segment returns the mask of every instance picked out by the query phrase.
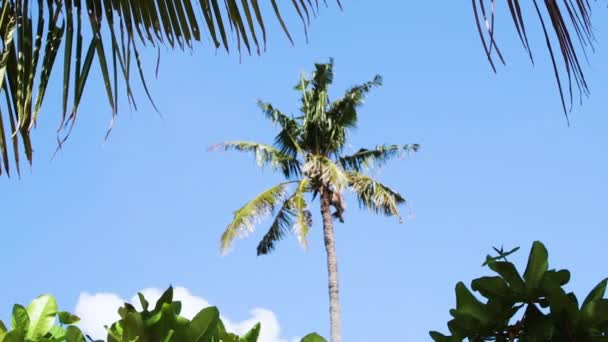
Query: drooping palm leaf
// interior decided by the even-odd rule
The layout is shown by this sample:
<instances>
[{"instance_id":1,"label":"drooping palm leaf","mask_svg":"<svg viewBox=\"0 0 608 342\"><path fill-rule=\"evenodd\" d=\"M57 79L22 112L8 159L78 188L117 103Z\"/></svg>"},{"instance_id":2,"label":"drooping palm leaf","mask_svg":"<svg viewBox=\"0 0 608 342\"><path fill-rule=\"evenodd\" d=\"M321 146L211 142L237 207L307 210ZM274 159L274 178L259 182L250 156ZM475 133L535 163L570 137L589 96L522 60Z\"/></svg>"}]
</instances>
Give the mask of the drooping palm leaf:
<instances>
[{"instance_id":1,"label":"drooping palm leaf","mask_svg":"<svg viewBox=\"0 0 608 342\"><path fill-rule=\"evenodd\" d=\"M402 219L398 207L400 204L405 204L406 200L398 193L377 181L365 175L355 172L348 172L349 186L356 194L359 201L360 206L371 210L377 213L382 213L388 216L397 216L401 223Z\"/></svg>"},{"instance_id":2,"label":"drooping palm leaf","mask_svg":"<svg viewBox=\"0 0 608 342\"><path fill-rule=\"evenodd\" d=\"M275 243L281 240L291 229L294 223L294 212L292 204L290 200L286 200L278 211L276 216L267 233L263 237L257 247L257 255L264 255L273 251L275 247Z\"/></svg>"},{"instance_id":3,"label":"drooping palm leaf","mask_svg":"<svg viewBox=\"0 0 608 342\"><path fill-rule=\"evenodd\" d=\"M210 150L220 149L229 150L234 150L253 153L258 166L262 167L267 165L274 169L280 169L287 178L294 176L298 176L300 172L300 164L298 160L288 155L284 154L276 148L272 146L264 144L244 141L229 141L211 146Z\"/></svg>"},{"instance_id":4,"label":"drooping palm leaf","mask_svg":"<svg viewBox=\"0 0 608 342\"><path fill-rule=\"evenodd\" d=\"M545 43L553 68L563 109L567 119L574 96L574 88L580 97L588 94L589 90L585 77L582 64L581 54L586 55L586 50L593 47L594 37L591 22L591 3L587 0L535 0L523 2L519 0L506 0L509 12L518 35L532 62L534 62L530 43L528 37L525 19L531 14L537 19L545 38ZM496 57L503 65L505 61L495 38L496 0L471 0L477 27L485 52L492 69L496 72Z\"/></svg>"},{"instance_id":5,"label":"drooping palm leaf","mask_svg":"<svg viewBox=\"0 0 608 342\"><path fill-rule=\"evenodd\" d=\"M340 165L346 170L353 170L357 172L360 172L367 168L375 167L379 167L385 164L389 160L405 151L405 152L409 153L418 151L419 147L419 144L409 144L407 145L383 145L377 146L373 149L367 149L363 148L351 155L342 157L339 158Z\"/></svg>"},{"instance_id":6,"label":"drooping palm leaf","mask_svg":"<svg viewBox=\"0 0 608 342\"><path fill-rule=\"evenodd\" d=\"M269 16L274 16L290 40L292 39L282 14L289 6L297 13L305 27L319 10L319 0L282 2L275 0L262 3L258 0L144 0L140 1L122 0L2 0L0 6L0 94L0 121L0 174L19 169L19 160L22 153L31 164L33 153L30 133L43 111L45 95L52 77L61 82L62 94L58 132L60 144L66 139L78 118L78 111L92 70L98 69L112 123L119 109L118 100L123 96L136 108L135 95L132 90L133 77L142 83L146 97L152 100L142 62L142 49L164 45L170 48L188 49L210 40L215 48L223 48L227 51L235 50L258 54L266 47L267 35L266 23ZM268 5L272 13L265 13L264 5ZM60 50L63 58L57 59Z\"/></svg>"},{"instance_id":7,"label":"drooping palm leaf","mask_svg":"<svg viewBox=\"0 0 608 342\"><path fill-rule=\"evenodd\" d=\"M258 245L257 250L257 255L264 255L273 251L275 247L275 243L281 240L289 231L293 231L297 236L300 243L305 247L307 246L307 240L306 238L312 223L311 215L304 197L305 192L307 192L309 181L304 178L299 184L292 196L285 200L282 206L279 210L271 226Z\"/></svg>"},{"instance_id":8,"label":"drooping palm leaf","mask_svg":"<svg viewBox=\"0 0 608 342\"><path fill-rule=\"evenodd\" d=\"M304 194L310 191L310 181L307 179L303 179L298 186L291 200L292 206L295 212L295 220L293 230L302 246L306 247L308 246L307 237L312 225L312 215L308 207Z\"/></svg>"},{"instance_id":9,"label":"drooping palm leaf","mask_svg":"<svg viewBox=\"0 0 608 342\"><path fill-rule=\"evenodd\" d=\"M284 201L287 195L287 189L289 184L294 182L286 182L277 185L263 192L238 210L234 212L234 216L232 221L227 227L221 237L220 244L222 252L225 252L229 247L231 243L236 237L247 234L253 231L255 223L274 212L275 208Z\"/></svg>"}]
</instances>

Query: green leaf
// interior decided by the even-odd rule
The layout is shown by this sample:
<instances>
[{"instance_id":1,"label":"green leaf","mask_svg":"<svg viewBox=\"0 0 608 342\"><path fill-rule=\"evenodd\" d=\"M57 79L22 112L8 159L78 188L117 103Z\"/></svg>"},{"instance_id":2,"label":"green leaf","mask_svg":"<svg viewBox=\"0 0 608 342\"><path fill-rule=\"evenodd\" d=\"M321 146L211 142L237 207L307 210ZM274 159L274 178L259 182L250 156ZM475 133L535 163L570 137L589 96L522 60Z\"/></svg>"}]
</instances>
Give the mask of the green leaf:
<instances>
[{"instance_id":1,"label":"green leaf","mask_svg":"<svg viewBox=\"0 0 608 342\"><path fill-rule=\"evenodd\" d=\"M529 295L530 295L537 291L541 283L543 276L548 269L548 253L544 245L540 241L535 241L532 247L525 272L524 273L524 279L526 283L526 288Z\"/></svg>"},{"instance_id":2,"label":"green leaf","mask_svg":"<svg viewBox=\"0 0 608 342\"><path fill-rule=\"evenodd\" d=\"M68 342L85 342L85 339L83 334L80 329L74 326L68 326L66 330L66 337L65 341Z\"/></svg>"},{"instance_id":3,"label":"green leaf","mask_svg":"<svg viewBox=\"0 0 608 342\"><path fill-rule=\"evenodd\" d=\"M596 301L603 299L605 294L608 283L608 278L603 280L597 285L594 288L589 294L584 301L582 306L582 310L584 310L585 306L589 305L591 302Z\"/></svg>"},{"instance_id":4,"label":"green leaf","mask_svg":"<svg viewBox=\"0 0 608 342\"><path fill-rule=\"evenodd\" d=\"M476 291L481 293L480 294L486 298L490 299L494 299L498 297L507 297L513 294L508 285L503 278L499 277L483 277L474 280L471 284L472 291Z\"/></svg>"},{"instance_id":5,"label":"green leaf","mask_svg":"<svg viewBox=\"0 0 608 342\"><path fill-rule=\"evenodd\" d=\"M220 315L218 309L215 307L209 307L202 310L196 315L192 319L190 323L188 331L189 339L192 341L207 341L203 338L208 335L209 331L213 330L213 328L217 326L220 319Z\"/></svg>"},{"instance_id":6,"label":"green leaf","mask_svg":"<svg viewBox=\"0 0 608 342\"><path fill-rule=\"evenodd\" d=\"M172 303L173 295L173 289L171 285L161 296L156 303L154 311L158 311L162 309L164 303L165 304L170 304Z\"/></svg>"},{"instance_id":7,"label":"green leaf","mask_svg":"<svg viewBox=\"0 0 608 342\"><path fill-rule=\"evenodd\" d=\"M596 310L597 312L598 307L601 307L608 283L608 279L604 279L591 291L584 301L580 309L581 315L583 319L592 323L595 323L599 317L594 317L597 316ZM607 319L608 317L602 317L603 319Z\"/></svg>"},{"instance_id":8,"label":"green leaf","mask_svg":"<svg viewBox=\"0 0 608 342\"><path fill-rule=\"evenodd\" d=\"M260 323L257 323L254 327L243 336L239 339L239 342L256 342L258 339L260 332Z\"/></svg>"},{"instance_id":9,"label":"green leaf","mask_svg":"<svg viewBox=\"0 0 608 342\"><path fill-rule=\"evenodd\" d=\"M141 304L144 311L147 311L149 306L149 303L145 298L143 294L138 292L138 294L137 294Z\"/></svg>"},{"instance_id":10,"label":"green leaf","mask_svg":"<svg viewBox=\"0 0 608 342\"><path fill-rule=\"evenodd\" d=\"M51 295L42 295L34 300L28 305L27 310L30 320L30 327L27 333L26 339L35 340L45 335L55 323L55 318L58 310L56 301Z\"/></svg>"},{"instance_id":11,"label":"green leaf","mask_svg":"<svg viewBox=\"0 0 608 342\"><path fill-rule=\"evenodd\" d=\"M302 338L301 342L327 342L327 340L316 333L311 333Z\"/></svg>"},{"instance_id":12,"label":"green leaf","mask_svg":"<svg viewBox=\"0 0 608 342\"><path fill-rule=\"evenodd\" d=\"M525 284L515 267L512 263L508 262L498 262L490 261L488 263L488 267L500 275L509 285L511 289L515 292L519 294L523 294L525 290Z\"/></svg>"},{"instance_id":13,"label":"green leaf","mask_svg":"<svg viewBox=\"0 0 608 342\"><path fill-rule=\"evenodd\" d=\"M60 323L63 324L67 325L76 323L80 321L80 318L77 316L65 311L60 311L58 314Z\"/></svg>"},{"instance_id":14,"label":"green leaf","mask_svg":"<svg viewBox=\"0 0 608 342\"><path fill-rule=\"evenodd\" d=\"M121 320L122 334L123 339L128 341L132 341L139 338L139 339L144 338L145 334L145 326L142 318L140 313L135 311L130 311L125 314L124 320Z\"/></svg>"},{"instance_id":15,"label":"green leaf","mask_svg":"<svg viewBox=\"0 0 608 342\"><path fill-rule=\"evenodd\" d=\"M483 324L486 324L490 321L491 317L489 317L484 305L470 292L462 282L459 282L456 286L456 311L460 314L464 314L469 315L477 320Z\"/></svg>"},{"instance_id":16,"label":"green leaf","mask_svg":"<svg viewBox=\"0 0 608 342\"><path fill-rule=\"evenodd\" d=\"M4 337L1 342L24 342L25 340L25 332L21 329L16 329L8 332Z\"/></svg>"},{"instance_id":17,"label":"green leaf","mask_svg":"<svg viewBox=\"0 0 608 342\"><path fill-rule=\"evenodd\" d=\"M446 336L440 333L435 331L432 331L429 333L434 342L460 342L464 340L453 336Z\"/></svg>"},{"instance_id":18,"label":"green leaf","mask_svg":"<svg viewBox=\"0 0 608 342\"><path fill-rule=\"evenodd\" d=\"M50 330L48 334L54 339L57 340L62 341L65 339L66 331L67 330L62 327L57 325L54 325Z\"/></svg>"},{"instance_id":19,"label":"green leaf","mask_svg":"<svg viewBox=\"0 0 608 342\"><path fill-rule=\"evenodd\" d=\"M0 320L0 342L2 341L7 332L7 329L3 322L3 321Z\"/></svg>"},{"instance_id":20,"label":"green leaf","mask_svg":"<svg viewBox=\"0 0 608 342\"><path fill-rule=\"evenodd\" d=\"M11 320L11 325L14 330L20 329L25 332L29 329L30 319L27 310L22 306L18 304L14 304Z\"/></svg>"}]
</instances>

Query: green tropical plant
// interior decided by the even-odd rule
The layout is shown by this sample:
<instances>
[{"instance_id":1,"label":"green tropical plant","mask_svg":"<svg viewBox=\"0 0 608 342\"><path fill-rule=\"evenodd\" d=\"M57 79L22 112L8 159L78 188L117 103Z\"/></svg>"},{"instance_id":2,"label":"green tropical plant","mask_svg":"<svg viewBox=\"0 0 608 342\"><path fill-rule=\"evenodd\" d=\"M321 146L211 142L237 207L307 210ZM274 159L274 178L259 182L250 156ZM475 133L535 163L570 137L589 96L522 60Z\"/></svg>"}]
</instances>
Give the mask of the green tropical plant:
<instances>
[{"instance_id":1,"label":"green tropical plant","mask_svg":"<svg viewBox=\"0 0 608 342\"><path fill-rule=\"evenodd\" d=\"M331 102L328 93L333 80L333 61L326 64L317 64L311 77L302 76L295 89L301 94L300 114L293 116L285 114L268 103L260 102L259 105L265 115L279 130L273 145L244 141L230 141L215 145L212 149L236 150L253 154L259 166L268 166L283 173L286 181L267 189L234 213L234 217L221 237L221 250L225 252L236 237L251 232L257 220L272 213L277 215L257 247L257 255L267 254L275 248L275 244L291 231L296 235L300 243L305 247L312 222L307 194L311 194L313 200L319 195L328 268L331 330L331 342L340 342L340 314L337 257L335 248L333 218L342 222L345 205L343 194L346 189L352 190L358 198L360 206L382 214L401 218L398 207L405 203L405 198L398 193L365 174L364 170L385 164L388 160L403 153L418 150L419 145L382 145L369 149L361 149L351 155L343 155L349 131L356 126L358 119L358 109L362 104L367 93L373 88L381 85L382 77L376 76L372 81L351 87L341 99Z\"/></svg>"},{"instance_id":2,"label":"green tropical plant","mask_svg":"<svg viewBox=\"0 0 608 342\"><path fill-rule=\"evenodd\" d=\"M121 319L110 326L108 330L107 342L130 342L136 340L140 342L154 342L158 341L169 342L183 342L187 341L198 342L216 341L229 342L253 342L257 341L261 328L259 322L247 333L243 337L227 332L220 318L219 310L215 307L210 307L203 309L190 320L179 315L181 310L181 302L173 300L173 291L170 286L151 309L148 302L140 292L138 296L143 310L139 312L132 305L127 303L117 310Z\"/></svg>"},{"instance_id":3,"label":"green tropical plant","mask_svg":"<svg viewBox=\"0 0 608 342\"><path fill-rule=\"evenodd\" d=\"M581 304L574 293L566 292L564 286L570 281L570 271L549 269L547 248L540 242L534 242L523 277L506 257L514 251L504 253L501 249L497 257L487 257L485 264L498 275L472 280L471 289L486 299L482 302L461 282L456 285L456 308L449 312L454 318L447 323L451 334L447 336L437 332L429 333L435 342L481 341L558 342L599 342L608 340L608 299L604 298L608 279L602 280L589 294Z\"/></svg>"},{"instance_id":4,"label":"green tropical plant","mask_svg":"<svg viewBox=\"0 0 608 342\"><path fill-rule=\"evenodd\" d=\"M137 293L143 310L138 312L133 305L126 303L117 310L121 319L106 328L108 332L106 342L257 342L262 328L259 323L242 336L227 332L216 307L204 308L190 320L179 315L181 310L181 302L173 300L173 290L171 286L160 296L153 309L141 293ZM44 295L37 298L29 304L27 308L17 304L13 308L10 331L0 320L0 342L85 342L85 336L79 328L73 324L80 322L79 317L64 311L58 311L56 300L51 295ZM300 342L327 342L323 337L313 333L304 337ZM94 340L86 334L86 340L94 342L104 342ZM57 319L60 324L56 325Z\"/></svg>"},{"instance_id":5,"label":"green tropical plant","mask_svg":"<svg viewBox=\"0 0 608 342\"><path fill-rule=\"evenodd\" d=\"M77 323L79 318L65 311L58 311L58 307L55 299L49 295L42 295L31 302L26 308L18 304L14 305L12 313L10 325L11 329L9 331L4 323L0 320L0 342L84 342L85 338L80 329L72 324ZM60 325L55 324L58 319Z\"/></svg>"}]
</instances>

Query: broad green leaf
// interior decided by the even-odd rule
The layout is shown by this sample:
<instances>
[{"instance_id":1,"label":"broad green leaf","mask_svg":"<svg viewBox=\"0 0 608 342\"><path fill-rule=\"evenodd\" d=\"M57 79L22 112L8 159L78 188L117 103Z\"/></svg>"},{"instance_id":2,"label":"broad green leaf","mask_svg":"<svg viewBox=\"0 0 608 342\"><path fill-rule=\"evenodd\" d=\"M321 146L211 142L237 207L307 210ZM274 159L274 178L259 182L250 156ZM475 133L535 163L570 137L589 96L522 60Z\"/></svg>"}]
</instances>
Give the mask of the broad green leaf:
<instances>
[{"instance_id":1,"label":"broad green leaf","mask_svg":"<svg viewBox=\"0 0 608 342\"><path fill-rule=\"evenodd\" d=\"M473 291L481 292L479 293L486 298L490 299L498 297L504 297L512 295L511 290L508 285L503 278L499 277L483 277L474 280L471 284L471 287Z\"/></svg>"},{"instance_id":2,"label":"broad green leaf","mask_svg":"<svg viewBox=\"0 0 608 342\"><path fill-rule=\"evenodd\" d=\"M327 342L327 340L316 333L311 333L302 338L301 342Z\"/></svg>"},{"instance_id":3,"label":"broad green leaf","mask_svg":"<svg viewBox=\"0 0 608 342\"><path fill-rule=\"evenodd\" d=\"M129 341L133 341L134 339L141 338L145 335L145 326L142 318L140 312L131 311L126 313L124 318L125 319L121 320L122 334L123 339Z\"/></svg>"},{"instance_id":4,"label":"broad green leaf","mask_svg":"<svg viewBox=\"0 0 608 342\"><path fill-rule=\"evenodd\" d=\"M482 303L470 292L462 282L459 282L456 286L456 308L458 312L465 314L469 314L477 319L482 322L487 322L489 319Z\"/></svg>"},{"instance_id":5,"label":"broad green leaf","mask_svg":"<svg viewBox=\"0 0 608 342\"><path fill-rule=\"evenodd\" d=\"M526 283L526 288L529 295L533 294L539 287L544 274L548 269L548 253L544 245L538 241L535 241L531 250L526 269L523 276Z\"/></svg>"},{"instance_id":6,"label":"broad green leaf","mask_svg":"<svg viewBox=\"0 0 608 342\"><path fill-rule=\"evenodd\" d=\"M584 301L582 305L580 310L582 318L586 321L593 323L601 318L608 319L608 317L597 317L597 309L602 306L602 304L608 282L608 279L604 279L591 291Z\"/></svg>"},{"instance_id":7,"label":"broad green leaf","mask_svg":"<svg viewBox=\"0 0 608 342\"><path fill-rule=\"evenodd\" d=\"M209 307L202 310L196 315L192 319L189 326L188 331L189 338L193 341L206 341L202 339L208 332L218 325L218 323L220 320L220 315L218 309L215 307Z\"/></svg>"},{"instance_id":8,"label":"broad green leaf","mask_svg":"<svg viewBox=\"0 0 608 342\"><path fill-rule=\"evenodd\" d=\"M57 304L55 299L49 295L44 295L37 298L28 305L27 310L30 320L30 328L28 329L26 337L31 340L36 340L47 333L55 323L55 317L57 314Z\"/></svg>"},{"instance_id":9,"label":"broad green leaf","mask_svg":"<svg viewBox=\"0 0 608 342\"><path fill-rule=\"evenodd\" d=\"M28 330L30 323L30 319L27 310L22 306L18 304L14 304L11 320L11 325L14 330L21 329L24 333Z\"/></svg>"},{"instance_id":10,"label":"broad green leaf","mask_svg":"<svg viewBox=\"0 0 608 342\"><path fill-rule=\"evenodd\" d=\"M4 337L1 342L25 342L25 332L21 329L15 329L10 331L4 336Z\"/></svg>"},{"instance_id":11,"label":"broad green leaf","mask_svg":"<svg viewBox=\"0 0 608 342\"><path fill-rule=\"evenodd\" d=\"M525 284L514 265L509 262L489 262L488 264L489 268L499 274L509 285L512 290L517 293L523 294L525 289Z\"/></svg>"},{"instance_id":12,"label":"broad green leaf","mask_svg":"<svg viewBox=\"0 0 608 342\"><path fill-rule=\"evenodd\" d=\"M67 325L76 323L80 321L80 318L77 316L65 311L60 311L58 314L60 323L63 324Z\"/></svg>"},{"instance_id":13,"label":"broad green leaf","mask_svg":"<svg viewBox=\"0 0 608 342\"><path fill-rule=\"evenodd\" d=\"M604 279L591 291L584 301L581 310L584 311L584 309L589 303L603 299L605 294L608 283L608 279Z\"/></svg>"},{"instance_id":14,"label":"broad green leaf","mask_svg":"<svg viewBox=\"0 0 608 342\"><path fill-rule=\"evenodd\" d=\"M74 326L68 326L66 330L66 335L65 333L66 338L65 341L68 342L85 342L85 339L83 334L80 329Z\"/></svg>"},{"instance_id":15,"label":"broad green leaf","mask_svg":"<svg viewBox=\"0 0 608 342\"><path fill-rule=\"evenodd\" d=\"M257 323L254 327L239 339L239 342L256 342L258 339L260 332L260 323Z\"/></svg>"}]
</instances>

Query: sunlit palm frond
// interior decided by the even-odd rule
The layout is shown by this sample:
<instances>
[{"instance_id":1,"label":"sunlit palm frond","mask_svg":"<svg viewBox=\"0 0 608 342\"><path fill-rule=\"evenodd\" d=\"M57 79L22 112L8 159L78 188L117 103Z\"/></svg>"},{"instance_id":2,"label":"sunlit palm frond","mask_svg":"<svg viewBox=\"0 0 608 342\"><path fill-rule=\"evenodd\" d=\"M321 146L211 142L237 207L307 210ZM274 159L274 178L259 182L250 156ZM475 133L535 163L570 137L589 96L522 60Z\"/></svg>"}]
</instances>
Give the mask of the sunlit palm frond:
<instances>
[{"instance_id":1,"label":"sunlit palm frond","mask_svg":"<svg viewBox=\"0 0 608 342\"><path fill-rule=\"evenodd\" d=\"M375 167L379 167L383 165L392 158L399 155L403 152L409 153L418 151L419 147L419 144L410 144L406 145L382 145L378 146L373 149L365 149L363 148L351 155L342 157L339 158L340 165L346 170L353 170L359 172L365 169Z\"/></svg>"},{"instance_id":2,"label":"sunlit palm frond","mask_svg":"<svg viewBox=\"0 0 608 342\"><path fill-rule=\"evenodd\" d=\"M0 2L0 94L0 136L0 174L14 170L19 172L19 160L22 155L31 163L33 152L30 133L41 113L50 80L54 74L60 83L60 109L52 111L59 113L58 139L60 144L68 137L76 121L90 75L99 75L105 99L111 127L119 110L119 98L125 97L131 106L137 110L133 82L140 83L147 98L152 101L143 65L144 49L152 48L159 53L161 44L171 49L190 50L196 45L210 41L213 47L259 54L266 46L268 17L274 17L291 42L292 38L283 16L286 9L293 9L301 21L305 32L310 20L319 10L319 0L283 2L269 0L266 8L257 0L197 0L149 0L143 1L121 0L64 0L60 1L6 0Z\"/></svg>"},{"instance_id":3,"label":"sunlit palm frond","mask_svg":"<svg viewBox=\"0 0 608 342\"><path fill-rule=\"evenodd\" d=\"M299 140L303 129L297 120L284 114L279 110L275 108L269 103L259 101L258 104L266 116L270 120L281 128L281 130L275 138L275 143L280 149L282 153L289 155L295 158L302 149Z\"/></svg>"},{"instance_id":4,"label":"sunlit palm frond","mask_svg":"<svg viewBox=\"0 0 608 342\"><path fill-rule=\"evenodd\" d=\"M304 196L306 192L309 192L310 188L310 181L307 179L303 179L298 186L291 201L293 209L295 212L295 220L293 230L302 246L306 247L308 246L307 237L312 225L312 215L308 207L308 204Z\"/></svg>"},{"instance_id":5,"label":"sunlit palm frond","mask_svg":"<svg viewBox=\"0 0 608 342\"><path fill-rule=\"evenodd\" d=\"M357 195L360 206L367 208L377 213L382 213L388 216L397 216L401 222L402 219L398 207L400 204L405 204L406 200L398 193L386 186L365 175L355 172L348 172L349 186L355 193Z\"/></svg>"},{"instance_id":6,"label":"sunlit palm frond","mask_svg":"<svg viewBox=\"0 0 608 342\"><path fill-rule=\"evenodd\" d=\"M234 216L232 221L227 227L221 237L220 244L222 252L225 252L229 247L231 243L236 237L246 235L253 231L255 225L258 221L271 214L280 203L284 201L287 196L288 185L294 182L286 182L277 185L263 192L238 210L234 212Z\"/></svg>"},{"instance_id":7,"label":"sunlit palm frond","mask_svg":"<svg viewBox=\"0 0 608 342\"><path fill-rule=\"evenodd\" d=\"M589 92L582 65L581 53L586 57L587 49L593 49L594 36L591 21L591 6L589 0L550 0L543 1L535 0L523 2L519 0L505 0L516 30L519 37L532 62L534 62L530 43L524 18L528 18L530 12L536 17L544 35L546 47L553 66L554 74L557 84L563 109L567 117L572 105L575 87L580 98ZM492 69L496 71L496 58L504 64L505 60L497 43L495 31L496 0L471 0L475 16L477 28L486 54ZM563 62L563 68L558 67ZM554 46L556 40L558 48Z\"/></svg>"},{"instance_id":8,"label":"sunlit palm frond","mask_svg":"<svg viewBox=\"0 0 608 342\"><path fill-rule=\"evenodd\" d=\"M335 191L340 191L349 185L349 179L347 174L341 167L325 156L319 155L311 155L302 168L302 173L310 179L319 180L322 186L326 186L331 188Z\"/></svg>"},{"instance_id":9,"label":"sunlit palm frond","mask_svg":"<svg viewBox=\"0 0 608 342\"><path fill-rule=\"evenodd\" d=\"M219 149L230 150L234 150L253 153L258 166L263 167L267 165L274 169L280 169L287 178L299 175L300 173L300 162L296 159L288 155L284 154L276 148L272 146L264 144L244 141L229 141L211 146L210 150Z\"/></svg>"},{"instance_id":10,"label":"sunlit palm frond","mask_svg":"<svg viewBox=\"0 0 608 342\"><path fill-rule=\"evenodd\" d=\"M304 195L308 190L309 181L304 178L299 184L292 196L285 200L281 208L278 212L271 226L258 245L257 250L257 255L264 255L273 251L275 247L275 243L281 240L290 230L294 232L298 238L299 242L306 248L307 242L306 238L312 223L311 214L307 206Z\"/></svg>"}]
</instances>

